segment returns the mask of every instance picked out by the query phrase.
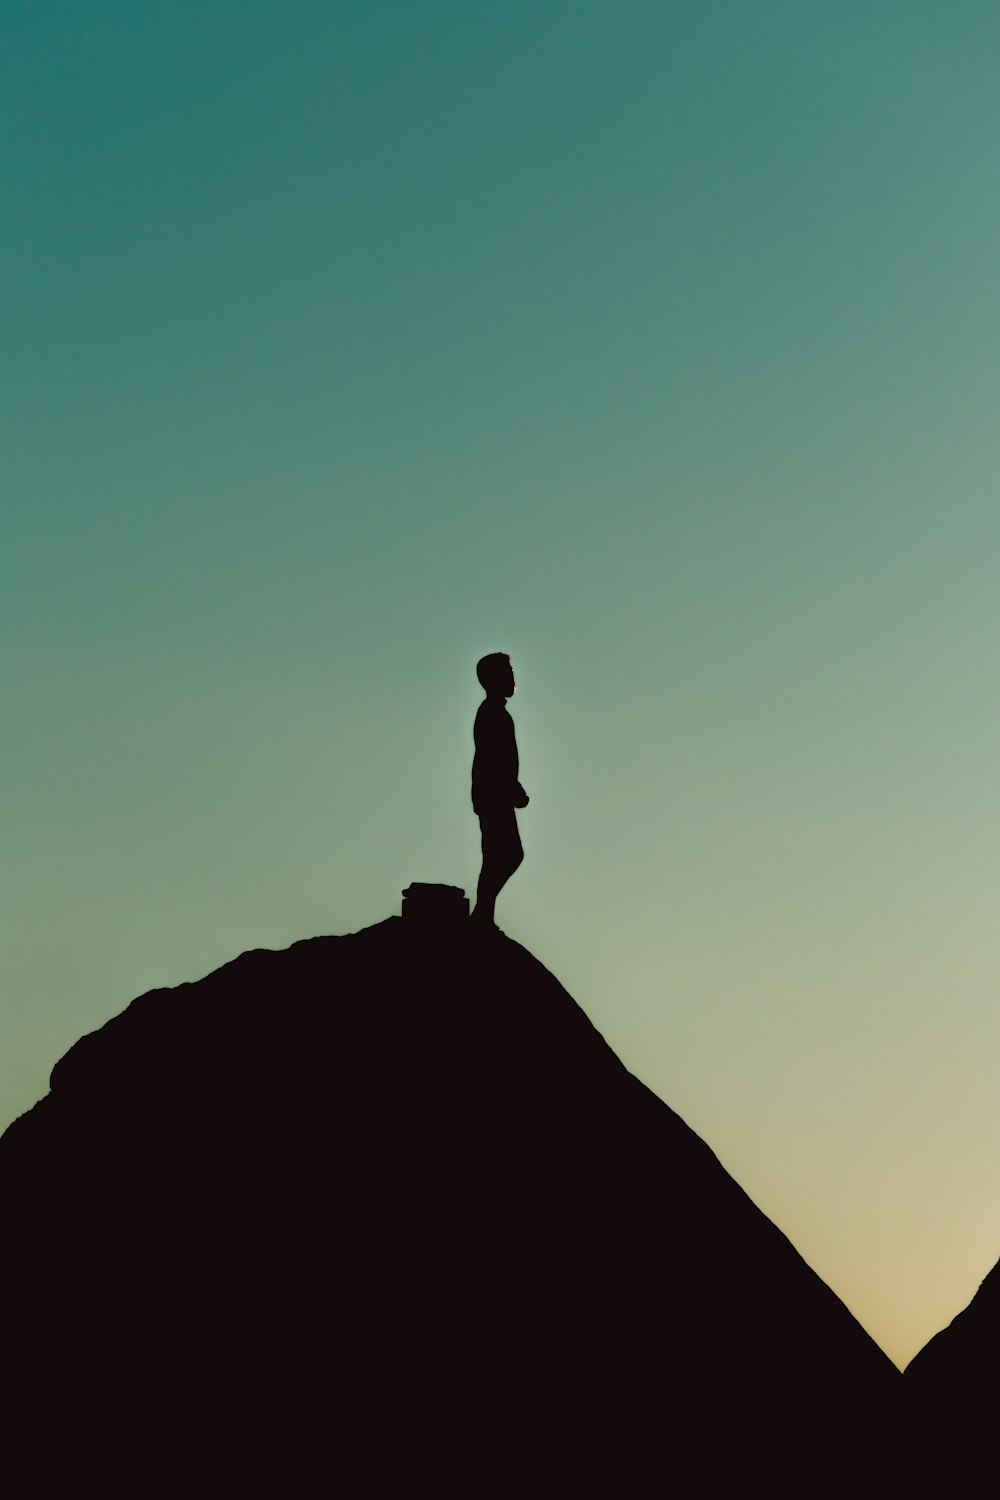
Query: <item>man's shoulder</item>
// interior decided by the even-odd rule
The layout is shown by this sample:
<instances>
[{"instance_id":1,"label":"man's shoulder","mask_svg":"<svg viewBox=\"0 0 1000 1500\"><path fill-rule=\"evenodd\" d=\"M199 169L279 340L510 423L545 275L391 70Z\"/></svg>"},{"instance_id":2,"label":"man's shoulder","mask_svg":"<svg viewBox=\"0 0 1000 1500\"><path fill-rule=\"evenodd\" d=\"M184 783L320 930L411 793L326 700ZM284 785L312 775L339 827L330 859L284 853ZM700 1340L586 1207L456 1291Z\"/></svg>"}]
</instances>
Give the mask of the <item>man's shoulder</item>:
<instances>
[{"instance_id":1,"label":"man's shoulder","mask_svg":"<svg viewBox=\"0 0 1000 1500\"><path fill-rule=\"evenodd\" d=\"M504 721L512 723L510 716L505 703L486 698L480 703L476 716L476 723L485 722L492 722L496 723Z\"/></svg>"}]
</instances>

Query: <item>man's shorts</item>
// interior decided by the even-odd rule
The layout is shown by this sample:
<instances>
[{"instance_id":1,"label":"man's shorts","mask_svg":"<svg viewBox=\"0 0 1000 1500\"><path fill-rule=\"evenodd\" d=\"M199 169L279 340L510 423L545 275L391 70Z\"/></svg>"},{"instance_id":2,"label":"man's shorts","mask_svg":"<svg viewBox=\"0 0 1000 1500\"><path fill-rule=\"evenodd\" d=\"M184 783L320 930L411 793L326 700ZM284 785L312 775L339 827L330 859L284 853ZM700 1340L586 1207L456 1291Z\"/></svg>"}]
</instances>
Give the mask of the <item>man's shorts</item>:
<instances>
[{"instance_id":1,"label":"man's shorts","mask_svg":"<svg viewBox=\"0 0 1000 1500\"><path fill-rule=\"evenodd\" d=\"M483 865L516 865L524 856L518 828L515 809L511 807L502 807L498 809L482 809L479 814L481 828Z\"/></svg>"}]
</instances>

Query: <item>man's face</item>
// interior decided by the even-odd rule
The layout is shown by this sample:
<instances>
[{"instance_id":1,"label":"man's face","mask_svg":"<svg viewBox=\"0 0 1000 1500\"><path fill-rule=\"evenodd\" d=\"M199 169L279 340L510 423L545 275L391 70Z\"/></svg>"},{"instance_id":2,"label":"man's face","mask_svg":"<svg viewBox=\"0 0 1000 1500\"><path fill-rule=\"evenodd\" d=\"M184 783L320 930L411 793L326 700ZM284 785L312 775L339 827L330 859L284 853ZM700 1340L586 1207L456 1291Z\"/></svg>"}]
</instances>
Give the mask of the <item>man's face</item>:
<instances>
[{"instance_id":1,"label":"man's face","mask_svg":"<svg viewBox=\"0 0 1000 1500\"><path fill-rule=\"evenodd\" d=\"M505 697L508 698L512 696L516 690L516 682L511 664L508 661L506 675L506 680L502 690Z\"/></svg>"}]
</instances>

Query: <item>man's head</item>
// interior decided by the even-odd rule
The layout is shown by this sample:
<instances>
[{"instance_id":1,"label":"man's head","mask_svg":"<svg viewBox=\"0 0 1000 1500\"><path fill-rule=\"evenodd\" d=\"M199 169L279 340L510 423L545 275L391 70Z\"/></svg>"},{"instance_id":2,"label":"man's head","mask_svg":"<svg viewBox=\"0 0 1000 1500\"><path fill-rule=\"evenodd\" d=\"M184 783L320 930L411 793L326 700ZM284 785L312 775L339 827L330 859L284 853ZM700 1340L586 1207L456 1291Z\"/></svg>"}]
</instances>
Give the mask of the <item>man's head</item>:
<instances>
[{"instance_id":1,"label":"man's head","mask_svg":"<svg viewBox=\"0 0 1000 1500\"><path fill-rule=\"evenodd\" d=\"M478 679L487 695L508 698L514 693L516 686L509 655L497 652L483 657L477 664L476 671Z\"/></svg>"}]
</instances>

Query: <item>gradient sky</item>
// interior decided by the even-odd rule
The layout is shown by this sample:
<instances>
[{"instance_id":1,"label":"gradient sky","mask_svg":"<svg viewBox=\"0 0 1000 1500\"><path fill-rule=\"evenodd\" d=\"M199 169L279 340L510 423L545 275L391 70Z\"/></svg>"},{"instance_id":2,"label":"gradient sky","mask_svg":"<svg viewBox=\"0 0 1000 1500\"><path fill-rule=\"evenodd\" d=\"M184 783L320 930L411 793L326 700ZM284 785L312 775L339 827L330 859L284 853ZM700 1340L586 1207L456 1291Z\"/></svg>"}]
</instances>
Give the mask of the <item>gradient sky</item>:
<instances>
[{"instance_id":1,"label":"gradient sky","mask_svg":"<svg viewBox=\"0 0 1000 1500\"><path fill-rule=\"evenodd\" d=\"M999 1254L997 687L1000 410L1000 10L979 0L473 1L7 0L0 33L2 631L4 668L0 1123L33 1104L66 1047L148 988L194 979L243 951L381 921L414 878L475 886L479 844L467 794L478 655L506 649L515 661L527 861L498 908L501 924L559 976L631 1068L681 1113L900 1364L966 1303Z\"/></svg>"}]
</instances>

